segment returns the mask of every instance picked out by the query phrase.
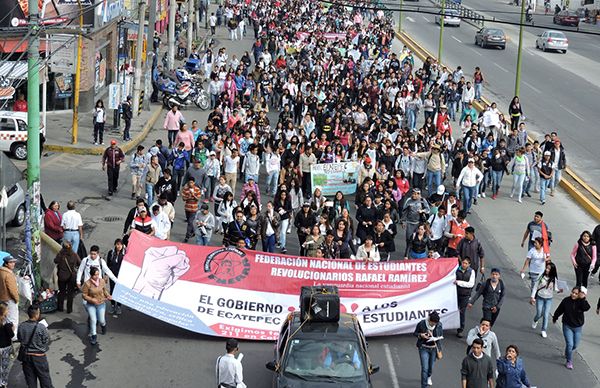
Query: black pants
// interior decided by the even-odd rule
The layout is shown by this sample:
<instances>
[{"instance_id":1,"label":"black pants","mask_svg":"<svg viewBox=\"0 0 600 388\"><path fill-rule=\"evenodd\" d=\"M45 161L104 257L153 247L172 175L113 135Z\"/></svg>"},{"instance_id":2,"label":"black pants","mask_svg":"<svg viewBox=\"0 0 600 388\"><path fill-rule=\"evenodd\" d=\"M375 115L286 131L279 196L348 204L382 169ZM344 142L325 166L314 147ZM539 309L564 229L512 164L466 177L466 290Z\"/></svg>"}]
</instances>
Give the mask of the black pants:
<instances>
[{"instance_id":1,"label":"black pants","mask_svg":"<svg viewBox=\"0 0 600 388\"><path fill-rule=\"evenodd\" d=\"M95 123L94 126L94 143L103 143L103 137L104 127L104 123Z\"/></svg>"},{"instance_id":2,"label":"black pants","mask_svg":"<svg viewBox=\"0 0 600 388\"><path fill-rule=\"evenodd\" d=\"M458 306L460 314L460 327L457 331L461 332L464 330L465 324L465 313L468 302L470 298L470 295L458 295Z\"/></svg>"},{"instance_id":3,"label":"black pants","mask_svg":"<svg viewBox=\"0 0 600 388\"><path fill-rule=\"evenodd\" d=\"M583 265L578 264L578 266L575 270L576 280L576 287L580 287L583 286L587 288L588 286L588 281L590 269L590 265L583 266Z\"/></svg>"},{"instance_id":4,"label":"black pants","mask_svg":"<svg viewBox=\"0 0 600 388\"><path fill-rule=\"evenodd\" d=\"M152 86L153 90L149 101L153 103L158 102L158 94L159 96L158 84L154 82L152 82Z\"/></svg>"},{"instance_id":5,"label":"black pants","mask_svg":"<svg viewBox=\"0 0 600 388\"><path fill-rule=\"evenodd\" d=\"M111 293L112 295L114 292L115 287L116 283L113 280L109 280ZM115 304L117 306L121 306L121 303L119 303L113 300L111 300L111 304L114 308ZM116 275L114 276L118 276L118 273L116 272L112 272Z\"/></svg>"},{"instance_id":6,"label":"black pants","mask_svg":"<svg viewBox=\"0 0 600 388\"><path fill-rule=\"evenodd\" d=\"M117 192L118 188L118 184L120 167L118 166L113 167L107 166L108 185L108 189L109 193Z\"/></svg>"},{"instance_id":7,"label":"black pants","mask_svg":"<svg viewBox=\"0 0 600 388\"><path fill-rule=\"evenodd\" d=\"M496 309L496 312L492 312L490 308L488 308L482 307L483 317L485 319L489 321L490 321L490 325L493 326L500 312L499 308Z\"/></svg>"},{"instance_id":8,"label":"black pants","mask_svg":"<svg viewBox=\"0 0 600 388\"><path fill-rule=\"evenodd\" d=\"M75 279L71 277L71 279L64 281L59 280L58 283L59 288L59 292L57 296L58 302L58 311L64 311L64 303L66 298L67 304L67 313L71 313L73 309L73 302L76 285L75 284Z\"/></svg>"},{"instance_id":9,"label":"black pants","mask_svg":"<svg viewBox=\"0 0 600 388\"><path fill-rule=\"evenodd\" d=\"M22 363L22 367L26 382L28 388L37 388L38 386L37 381L39 380L41 388L53 388L53 386L50 375L48 362L46 356L37 356L25 355L25 359Z\"/></svg>"},{"instance_id":10,"label":"black pants","mask_svg":"<svg viewBox=\"0 0 600 388\"><path fill-rule=\"evenodd\" d=\"M183 179L186 171L184 170L179 169L175 169L174 168L173 173L175 180L176 191L179 192L181 188L182 183L186 184L183 181Z\"/></svg>"},{"instance_id":11,"label":"black pants","mask_svg":"<svg viewBox=\"0 0 600 388\"><path fill-rule=\"evenodd\" d=\"M123 133L123 140L127 141L128 140L130 139L130 133L131 123L131 119L125 119L125 127Z\"/></svg>"},{"instance_id":12,"label":"black pants","mask_svg":"<svg viewBox=\"0 0 600 388\"><path fill-rule=\"evenodd\" d=\"M306 252L305 247L304 249L303 244L305 241L306 243L307 235L302 234L298 234L298 238L300 247L300 256L305 256Z\"/></svg>"},{"instance_id":13,"label":"black pants","mask_svg":"<svg viewBox=\"0 0 600 388\"><path fill-rule=\"evenodd\" d=\"M194 219L196 214L195 212L191 212L185 211L187 225L186 234L185 238L190 238L195 235L194 228Z\"/></svg>"},{"instance_id":14,"label":"black pants","mask_svg":"<svg viewBox=\"0 0 600 388\"><path fill-rule=\"evenodd\" d=\"M304 197L311 197L312 193L311 188L311 173L309 172L303 172L302 183L302 189Z\"/></svg>"},{"instance_id":15,"label":"black pants","mask_svg":"<svg viewBox=\"0 0 600 388\"><path fill-rule=\"evenodd\" d=\"M423 190L424 180L424 173L420 174L421 173L413 173L413 180L412 184L413 188L418 188L421 190Z\"/></svg>"},{"instance_id":16,"label":"black pants","mask_svg":"<svg viewBox=\"0 0 600 388\"><path fill-rule=\"evenodd\" d=\"M168 130L168 136L169 148L172 148L176 138L178 131L176 130Z\"/></svg>"}]
</instances>

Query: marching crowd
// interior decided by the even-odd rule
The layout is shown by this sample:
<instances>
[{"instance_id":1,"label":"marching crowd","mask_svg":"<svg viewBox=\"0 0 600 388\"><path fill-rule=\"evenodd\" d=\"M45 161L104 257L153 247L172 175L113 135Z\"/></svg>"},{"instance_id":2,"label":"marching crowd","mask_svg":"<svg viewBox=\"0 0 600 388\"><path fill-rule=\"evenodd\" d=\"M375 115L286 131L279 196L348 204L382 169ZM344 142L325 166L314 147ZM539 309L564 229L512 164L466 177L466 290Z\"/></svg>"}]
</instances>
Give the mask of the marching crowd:
<instances>
[{"instance_id":1,"label":"marching crowd","mask_svg":"<svg viewBox=\"0 0 600 388\"><path fill-rule=\"evenodd\" d=\"M430 57L419 67L410 51L392 52L393 27L382 11L362 9L358 0L354 7L326 6L316 1L257 1L225 4L210 20L211 29L228 25L232 40L253 30L254 44L241 58L211 46L200 55L211 96L212 110L206 123L189 122L175 106L167 113L163 124L168 145L159 139L147 147L139 145L135 153L126 157L114 139L101 157L102 168L107 171L109 196L119 193L119 168L127 163L131 177L130 195L135 202L112 249L103 259L96 244L87 251L83 245L83 220L72 200L63 214L54 200L45 212L45 232L63 246L57 257L60 311L72 312L75 289L80 288L89 317L90 344L97 344L97 325L106 333L105 302L110 299L109 312L118 317L122 311L105 287L105 276L113 289L133 229L169 241L177 209L183 208L186 226L184 242L287 253L288 234L296 233L300 256L373 261L459 257L456 281L460 321L457 337L464 338L465 315L477 300L482 298L482 320L466 334L468 353L461 366L462 387L530 387L517 345L509 345L503 355L492 327L496 325L506 292L499 268L492 268L487 279L485 251L468 219L474 205L483 206L505 194L520 202L538 192L541 206L552 196L566 166L565 150L556 132L548 133L542 141L529 141L521 103L517 96L510 102L506 118L494 102L479 113L472 104L481 100L484 75L478 67L470 77L459 67L453 72ZM561 292L555 264L550 259L551 232L539 210L526 228L522 242L529 247L521 273L530 278L530 302L537 307L532 327L542 320L541 337L546 338L549 321L562 318L567 368L573 369L573 353L581 337L585 311L591 309L586 297L589 274L598 272L595 241L600 241L600 228L582 233L570 255L578 282L550 317L553 297ZM350 198L340 192L328 197L311 180L311 165L347 161L359 162L356 193ZM430 386L434 363L442 354L442 328L439 315L433 313L415 329L421 362L421 386ZM504 175L512 175L511 193L499 192Z\"/></svg>"}]
</instances>

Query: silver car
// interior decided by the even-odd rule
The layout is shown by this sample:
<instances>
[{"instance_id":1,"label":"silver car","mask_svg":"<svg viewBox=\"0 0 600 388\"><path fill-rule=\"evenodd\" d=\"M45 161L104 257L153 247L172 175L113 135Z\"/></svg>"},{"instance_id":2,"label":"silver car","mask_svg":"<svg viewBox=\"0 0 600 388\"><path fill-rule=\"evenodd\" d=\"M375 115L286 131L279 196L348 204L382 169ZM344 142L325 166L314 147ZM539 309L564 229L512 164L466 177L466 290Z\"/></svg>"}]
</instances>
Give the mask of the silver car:
<instances>
[{"instance_id":1,"label":"silver car","mask_svg":"<svg viewBox=\"0 0 600 388\"><path fill-rule=\"evenodd\" d=\"M5 209L5 216L6 224L10 224L14 226L18 227L23 225L25 221L25 193L19 182L14 184L6 189L7 193L8 201L7 207Z\"/></svg>"},{"instance_id":2,"label":"silver car","mask_svg":"<svg viewBox=\"0 0 600 388\"><path fill-rule=\"evenodd\" d=\"M554 50L561 51L564 53L566 53L568 49L568 40L564 33L559 31L549 30L539 35L536 40L536 48L545 51L550 50Z\"/></svg>"},{"instance_id":3,"label":"silver car","mask_svg":"<svg viewBox=\"0 0 600 388\"><path fill-rule=\"evenodd\" d=\"M459 27L460 25L461 20L459 11L454 9L445 9L444 16L444 25ZM435 16L435 23L440 24L441 24L442 15L440 10L440 14Z\"/></svg>"}]
</instances>

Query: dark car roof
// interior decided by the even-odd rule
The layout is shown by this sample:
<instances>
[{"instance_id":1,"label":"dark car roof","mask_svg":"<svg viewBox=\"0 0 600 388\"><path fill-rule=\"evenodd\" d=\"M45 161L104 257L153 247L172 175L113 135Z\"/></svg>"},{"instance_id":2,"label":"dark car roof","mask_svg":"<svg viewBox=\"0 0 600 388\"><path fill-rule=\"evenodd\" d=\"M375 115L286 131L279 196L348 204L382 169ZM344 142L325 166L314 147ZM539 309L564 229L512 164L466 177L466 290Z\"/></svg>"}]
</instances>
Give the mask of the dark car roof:
<instances>
[{"instance_id":1,"label":"dark car roof","mask_svg":"<svg viewBox=\"0 0 600 388\"><path fill-rule=\"evenodd\" d=\"M300 318L300 312L297 311L292 313L291 330L292 333L297 332L294 336L296 338L321 338L334 337L337 339L357 339L357 325L355 322L355 317L353 314L341 313L339 322L317 322L307 321L302 325L302 320ZM297 330L301 325L301 329Z\"/></svg>"}]
</instances>

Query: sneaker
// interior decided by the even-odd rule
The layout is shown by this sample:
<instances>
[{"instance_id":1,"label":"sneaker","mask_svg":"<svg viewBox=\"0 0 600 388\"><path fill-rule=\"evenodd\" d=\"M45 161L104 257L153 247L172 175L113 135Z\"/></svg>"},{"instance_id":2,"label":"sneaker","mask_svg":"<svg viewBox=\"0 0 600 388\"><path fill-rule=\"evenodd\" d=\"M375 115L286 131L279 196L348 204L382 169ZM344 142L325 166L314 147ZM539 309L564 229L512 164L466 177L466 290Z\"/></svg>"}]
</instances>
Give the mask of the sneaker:
<instances>
[{"instance_id":1,"label":"sneaker","mask_svg":"<svg viewBox=\"0 0 600 388\"><path fill-rule=\"evenodd\" d=\"M554 192L553 189L550 193L550 196L554 196ZM572 369L572 368L571 367L571 369Z\"/></svg>"},{"instance_id":2,"label":"sneaker","mask_svg":"<svg viewBox=\"0 0 600 388\"><path fill-rule=\"evenodd\" d=\"M514 196L514 195L512 192L510 195L510 198L513 198Z\"/></svg>"},{"instance_id":3,"label":"sneaker","mask_svg":"<svg viewBox=\"0 0 600 388\"><path fill-rule=\"evenodd\" d=\"M464 336L463 331L461 330L457 330L457 332L456 336L459 338L463 338Z\"/></svg>"},{"instance_id":4,"label":"sneaker","mask_svg":"<svg viewBox=\"0 0 600 388\"><path fill-rule=\"evenodd\" d=\"M538 322L534 320L532 323L531 327L533 328L531 329L536 329L538 324Z\"/></svg>"},{"instance_id":5,"label":"sneaker","mask_svg":"<svg viewBox=\"0 0 600 388\"><path fill-rule=\"evenodd\" d=\"M477 194L477 197L480 198L481 198L481 194Z\"/></svg>"},{"instance_id":6,"label":"sneaker","mask_svg":"<svg viewBox=\"0 0 600 388\"><path fill-rule=\"evenodd\" d=\"M286 254L287 253L287 249L284 247L281 248L281 253Z\"/></svg>"},{"instance_id":7,"label":"sneaker","mask_svg":"<svg viewBox=\"0 0 600 388\"><path fill-rule=\"evenodd\" d=\"M494 200L497 198L496 194L493 194L491 198Z\"/></svg>"},{"instance_id":8,"label":"sneaker","mask_svg":"<svg viewBox=\"0 0 600 388\"><path fill-rule=\"evenodd\" d=\"M524 193L530 198L533 196L528 192Z\"/></svg>"},{"instance_id":9,"label":"sneaker","mask_svg":"<svg viewBox=\"0 0 600 388\"><path fill-rule=\"evenodd\" d=\"M104 335L106 334L107 330L107 325L103 325L105 326L101 326L101 334Z\"/></svg>"},{"instance_id":10,"label":"sneaker","mask_svg":"<svg viewBox=\"0 0 600 388\"><path fill-rule=\"evenodd\" d=\"M522 203L522 199L518 199L518 202L521 203Z\"/></svg>"},{"instance_id":11,"label":"sneaker","mask_svg":"<svg viewBox=\"0 0 600 388\"><path fill-rule=\"evenodd\" d=\"M109 314L113 314L115 311L115 306L111 304L109 308Z\"/></svg>"},{"instance_id":12,"label":"sneaker","mask_svg":"<svg viewBox=\"0 0 600 388\"><path fill-rule=\"evenodd\" d=\"M481 193L481 197L484 198L486 198L486 194L485 193Z\"/></svg>"},{"instance_id":13,"label":"sneaker","mask_svg":"<svg viewBox=\"0 0 600 388\"><path fill-rule=\"evenodd\" d=\"M547 332L543 330L541 331L541 335L543 338L547 338Z\"/></svg>"},{"instance_id":14,"label":"sneaker","mask_svg":"<svg viewBox=\"0 0 600 388\"><path fill-rule=\"evenodd\" d=\"M96 345L97 343L97 335L91 335L90 338L90 344L92 345Z\"/></svg>"},{"instance_id":15,"label":"sneaker","mask_svg":"<svg viewBox=\"0 0 600 388\"><path fill-rule=\"evenodd\" d=\"M131 197L132 200L135 199L135 193L133 193L132 192Z\"/></svg>"},{"instance_id":16,"label":"sneaker","mask_svg":"<svg viewBox=\"0 0 600 388\"><path fill-rule=\"evenodd\" d=\"M427 385L430 386L432 386L433 385L431 377L428 377L427 381Z\"/></svg>"},{"instance_id":17,"label":"sneaker","mask_svg":"<svg viewBox=\"0 0 600 388\"><path fill-rule=\"evenodd\" d=\"M566 364L566 368L570 370L574 369L573 368L573 364L572 361L567 361Z\"/></svg>"},{"instance_id":18,"label":"sneaker","mask_svg":"<svg viewBox=\"0 0 600 388\"><path fill-rule=\"evenodd\" d=\"M541 201L541 205L545 205L545 201Z\"/></svg>"},{"instance_id":19,"label":"sneaker","mask_svg":"<svg viewBox=\"0 0 600 388\"><path fill-rule=\"evenodd\" d=\"M93 144L97 146L98 144L98 142L94 142Z\"/></svg>"},{"instance_id":20,"label":"sneaker","mask_svg":"<svg viewBox=\"0 0 600 388\"><path fill-rule=\"evenodd\" d=\"M117 306L116 309L116 313L117 315L121 315L122 314L122 310L121 306Z\"/></svg>"}]
</instances>

